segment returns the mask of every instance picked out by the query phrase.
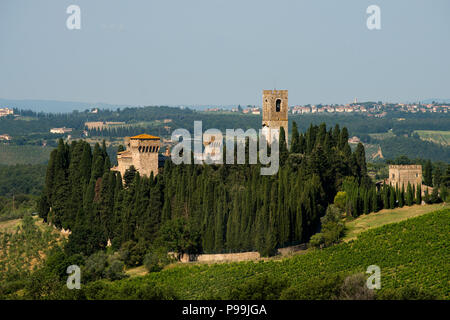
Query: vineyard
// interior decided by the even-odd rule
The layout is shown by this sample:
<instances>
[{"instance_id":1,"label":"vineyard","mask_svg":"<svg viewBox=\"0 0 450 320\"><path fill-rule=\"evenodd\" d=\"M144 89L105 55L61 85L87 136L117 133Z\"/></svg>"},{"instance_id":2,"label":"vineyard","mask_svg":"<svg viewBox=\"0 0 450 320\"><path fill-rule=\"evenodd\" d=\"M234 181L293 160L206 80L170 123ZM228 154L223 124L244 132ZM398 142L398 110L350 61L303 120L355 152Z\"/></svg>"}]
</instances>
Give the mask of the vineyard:
<instances>
[{"instance_id":1,"label":"vineyard","mask_svg":"<svg viewBox=\"0 0 450 320\"><path fill-rule=\"evenodd\" d=\"M7 224L7 222L3 222L0 229L0 282L12 281L21 279L30 274L30 271L40 266L44 259L47 252L58 243L58 234L49 226L38 222L29 215L26 215L21 223L16 223L8 228L2 226Z\"/></svg>"},{"instance_id":2,"label":"vineyard","mask_svg":"<svg viewBox=\"0 0 450 320\"><path fill-rule=\"evenodd\" d=\"M29 145L16 145L0 144L0 164L10 165L21 164L42 164L47 162L49 157L50 153L53 149L52 147L48 147Z\"/></svg>"},{"instance_id":3,"label":"vineyard","mask_svg":"<svg viewBox=\"0 0 450 320\"><path fill-rule=\"evenodd\" d=\"M443 131L423 130L416 130L415 133L417 133L423 141L424 140L429 141L446 146L450 146L450 131Z\"/></svg>"},{"instance_id":4,"label":"vineyard","mask_svg":"<svg viewBox=\"0 0 450 320\"><path fill-rule=\"evenodd\" d=\"M181 299L202 299L226 297L230 290L240 285L244 282L262 275L267 275L277 282L288 281L290 285L299 286L312 280L335 275L345 276L365 271L369 265L378 265L381 269L382 291L386 289L402 289L413 286L433 293L439 298L450 299L448 263L450 259L450 209L445 209L397 223L385 225L359 234L358 239L320 250L316 249L305 254L279 260L208 265L179 265L143 277L139 277L113 282L102 281L88 284L86 292L96 292L89 298L115 298L111 294L124 288L148 286L168 289Z\"/></svg>"}]
</instances>

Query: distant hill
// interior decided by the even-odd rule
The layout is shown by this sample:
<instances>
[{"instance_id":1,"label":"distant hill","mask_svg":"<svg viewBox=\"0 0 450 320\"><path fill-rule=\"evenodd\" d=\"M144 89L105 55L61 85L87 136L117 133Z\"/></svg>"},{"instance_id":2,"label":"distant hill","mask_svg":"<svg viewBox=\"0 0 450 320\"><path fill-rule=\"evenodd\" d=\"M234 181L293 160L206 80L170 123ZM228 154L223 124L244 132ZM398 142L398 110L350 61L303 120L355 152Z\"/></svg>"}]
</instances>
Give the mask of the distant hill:
<instances>
[{"instance_id":1,"label":"distant hill","mask_svg":"<svg viewBox=\"0 0 450 320\"><path fill-rule=\"evenodd\" d=\"M437 103L450 103L450 99L431 98L430 99L422 100L421 102L425 104L429 104L434 102Z\"/></svg>"},{"instance_id":2,"label":"distant hill","mask_svg":"<svg viewBox=\"0 0 450 320\"><path fill-rule=\"evenodd\" d=\"M97 108L102 109L110 109L114 110L118 108L135 107L140 107L136 105L131 105L111 104L98 102L98 103L66 101L50 100L16 100L0 98L0 108L8 107L11 108L16 108L26 110L31 110L35 112L60 113L69 113L75 110L83 111L87 109ZM225 106L211 105L178 105L169 107L175 107L188 108L192 110L203 111L209 108L220 108L230 110L235 106L229 105Z\"/></svg>"},{"instance_id":3,"label":"distant hill","mask_svg":"<svg viewBox=\"0 0 450 320\"><path fill-rule=\"evenodd\" d=\"M369 265L374 264L380 266L382 274L382 284L381 293L391 290L399 292L417 286L441 299L449 300L448 281L448 252L444 245L449 239L449 227L450 209L445 209L395 223L389 224L359 233L356 240L319 250L310 250L305 253L280 260L271 259L264 262L245 262L216 264L174 265L159 272L153 272L145 276L111 282L99 281L87 284L87 299L127 299L129 292L124 288L133 288L134 293L148 286L157 287L173 293L180 299L195 299L228 298L228 293L234 288L242 288L242 285L265 275L275 283L282 284L287 282L286 288L319 288L310 285L316 281L338 275L349 275L365 271ZM294 299L317 299L311 291L309 295L294 297Z\"/></svg>"},{"instance_id":4,"label":"distant hill","mask_svg":"<svg viewBox=\"0 0 450 320\"><path fill-rule=\"evenodd\" d=\"M8 107L11 108L16 108L26 110L31 110L37 112L60 113L69 113L75 110L83 111L87 109L97 108L104 109L114 109L128 107L137 107L130 105L118 105L103 103L96 103L76 102L68 101L46 100L16 100L4 99L0 98L0 108Z\"/></svg>"}]
</instances>

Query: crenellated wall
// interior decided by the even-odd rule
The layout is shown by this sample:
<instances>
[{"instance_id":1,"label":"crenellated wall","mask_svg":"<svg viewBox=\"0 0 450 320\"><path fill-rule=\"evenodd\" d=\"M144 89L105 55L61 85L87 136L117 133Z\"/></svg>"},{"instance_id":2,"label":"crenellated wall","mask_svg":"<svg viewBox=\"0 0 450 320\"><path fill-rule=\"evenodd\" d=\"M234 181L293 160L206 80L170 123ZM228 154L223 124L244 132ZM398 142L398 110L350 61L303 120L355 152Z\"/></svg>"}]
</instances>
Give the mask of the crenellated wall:
<instances>
[{"instance_id":1,"label":"crenellated wall","mask_svg":"<svg viewBox=\"0 0 450 320\"><path fill-rule=\"evenodd\" d=\"M155 177L158 173L158 157L160 149L160 138L147 135L141 135L134 137L129 137L125 138L125 142L126 150L117 154L118 165L111 169L122 173L122 177L127 169L128 169L132 164L141 175L150 176L152 171ZM153 138L137 138L140 137L144 137L147 136Z\"/></svg>"}]
</instances>

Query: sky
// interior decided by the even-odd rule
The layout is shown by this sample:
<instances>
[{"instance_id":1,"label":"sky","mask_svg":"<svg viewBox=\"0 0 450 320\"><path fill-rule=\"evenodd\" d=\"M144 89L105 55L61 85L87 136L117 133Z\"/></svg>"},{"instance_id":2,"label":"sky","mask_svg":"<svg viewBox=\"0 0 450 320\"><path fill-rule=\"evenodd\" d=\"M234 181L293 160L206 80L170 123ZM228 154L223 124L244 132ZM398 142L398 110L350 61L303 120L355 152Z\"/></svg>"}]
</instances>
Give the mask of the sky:
<instances>
[{"instance_id":1,"label":"sky","mask_svg":"<svg viewBox=\"0 0 450 320\"><path fill-rule=\"evenodd\" d=\"M261 105L263 89L289 89L289 104L348 103L356 98L360 101L416 101L429 98L450 98L450 0L369 0L314 0L160 0L156 1L92 0L0 0L0 99L41 99L135 105ZM79 5L82 29L69 31L65 23L70 15L65 12L70 5ZM381 30L368 30L366 23L369 16L365 11L369 5L379 5Z\"/></svg>"}]
</instances>

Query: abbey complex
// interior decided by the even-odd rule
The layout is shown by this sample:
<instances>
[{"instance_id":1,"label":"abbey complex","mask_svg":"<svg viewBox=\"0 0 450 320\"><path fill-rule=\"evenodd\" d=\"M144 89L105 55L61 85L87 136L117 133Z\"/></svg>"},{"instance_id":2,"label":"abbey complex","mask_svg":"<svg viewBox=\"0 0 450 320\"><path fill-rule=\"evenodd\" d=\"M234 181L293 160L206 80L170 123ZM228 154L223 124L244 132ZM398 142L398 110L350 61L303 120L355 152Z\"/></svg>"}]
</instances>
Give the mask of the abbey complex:
<instances>
[{"instance_id":1,"label":"abbey complex","mask_svg":"<svg viewBox=\"0 0 450 320\"><path fill-rule=\"evenodd\" d=\"M310 252L314 255L323 251L310 250L301 255L294 253L309 247L319 248L338 246L345 235L344 222L353 222L360 216L378 212L389 217L394 216L383 210L437 203L446 196L444 187L438 187L439 173L430 178L432 168L427 163L415 164L411 161L393 161L389 167L381 162L374 173L373 166L368 167L365 146L362 142L352 143L347 126L310 123L310 118L289 116L287 90L266 90L262 92L263 115L258 116L241 116L237 114L218 114L213 122L203 113L166 107L149 107L124 111L124 118L141 120L140 112L146 112L146 120L173 118L174 129L190 126L194 122L207 119L209 127L197 131L193 138L189 131L177 142L177 134L161 128L164 122L160 122L146 133L144 127L136 127L134 131L122 129L112 131L120 140L121 145L103 143L92 146L92 141L85 139L66 141L59 139L58 146L51 152L46 171L45 183L37 204L37 213L43 221L62 231L67 240L60 258L71 263L82 255L86 267L101 256L118 266L118 271L144 266L149 272L164 272L165 267L173 261L206 263L253 260L284 254L302 257ZM262 162L253 164L249 161L220 164L207 161L209 156L223 157L224 150L222 132L242 126L244 122L248 133L241 130L240 136L249 136L259 130L258 138L278 139L279 152L270 152L279 163L277 173L262 175L261 168L269 168ZM202 157L202 161L191 163L176 163L175 156L169 156L169 146L174 155L187 136L186 141L202 147L194 151L191 158ZM109 150L117 146L117 164L112 167ZM426 206L413 208L414 211L429 210ZM385 256L398 257L396 249ZM350 251L348 262L353 263L354 254ZM334 115L328 115L328 122L334 121ZM220 130L209 130L218 123ZM397 233L383 232L382 237ZM173 113L183 113L177 120ZM407 215L408 208L398 213ZM239 136L233 135L237 146ZM113 115L112 120L123 120ZM226 125L220 123L227 117Z\"/></svg>"},{"instance_id":2,"label":"abbey complex","mask_svg":"<svg viewBox=\"0 0 450 320\"><path fill-rule=\"evenodd\" d=\"M142 134L125 138L124 142L126 150L118 153L117 159L118 165L112 168L111 170L120 172L123 177L126 170L132 166L142 175L149 176L152 172L155 177L158 173L159 153L161 145L159 137L147 134ZM263 112L262 127L263 133L270 144L273 130L275 129L279 130L283 127L287 136L288 128L288 90L263 90ZM219 146L210 137L205 134L204 139L205 153L214 158L216 150Z\"/></svg>"},{"instance_id":3,"label":"abbey complex","mask_svg":"<svg viewBox=\"0 0 450 320\"><path fill-rule=\"evenodd\" d=\"M80 1L35 1L25 8L18 0L0 0L0 14L9 27L0 37L5 48L0 55L0 183L0 300L124 301L98 310L114 314L119 308L131 316L141 304L143 312L160 313L169 319L233 318L281 318L283 313L321 313L329 302L334 312L353 311L351 301L450 300L450 95L450 63L445 52L450 50L448 12L450 0L427 8L424 1L409 1L407 15L402 4L393 5L352 1L286 2L203 1L199 3L184 1ZM124 306L125 301L132 301L132 309ZM379 307L380 316L390 313Z\"/></svg>"},{"instance_id":4,"label":"abbey complex","mask_svg":"<svg viewBox=\"0 0 450 320\"><path fill-rule=\"evenodd\" d=\"M117 158L118 165L112 168L111 170L120 172L123 178L126 170L132 166L141 174L149 177L152 172L155 177L159 172L159 154L161 146L160 137L147 134L142 134L125 138L124 142L126 150L118 153ZM289 108L288 101L288 90L263 90L263 104L262 127L263 133L266 137L269 144L274 131L284 128L286 135L286 141L288 141L288 112ZM384 181L384 183L405 188L407 188L408 183L412 186L422 185L422 165L389 165L389 178ZM217 148L222 146L212 141L210 136L204 136L205 154L212 157L216 156ZM424 187L421 191L424 192Z\"/></svg>"}]
</instances>

